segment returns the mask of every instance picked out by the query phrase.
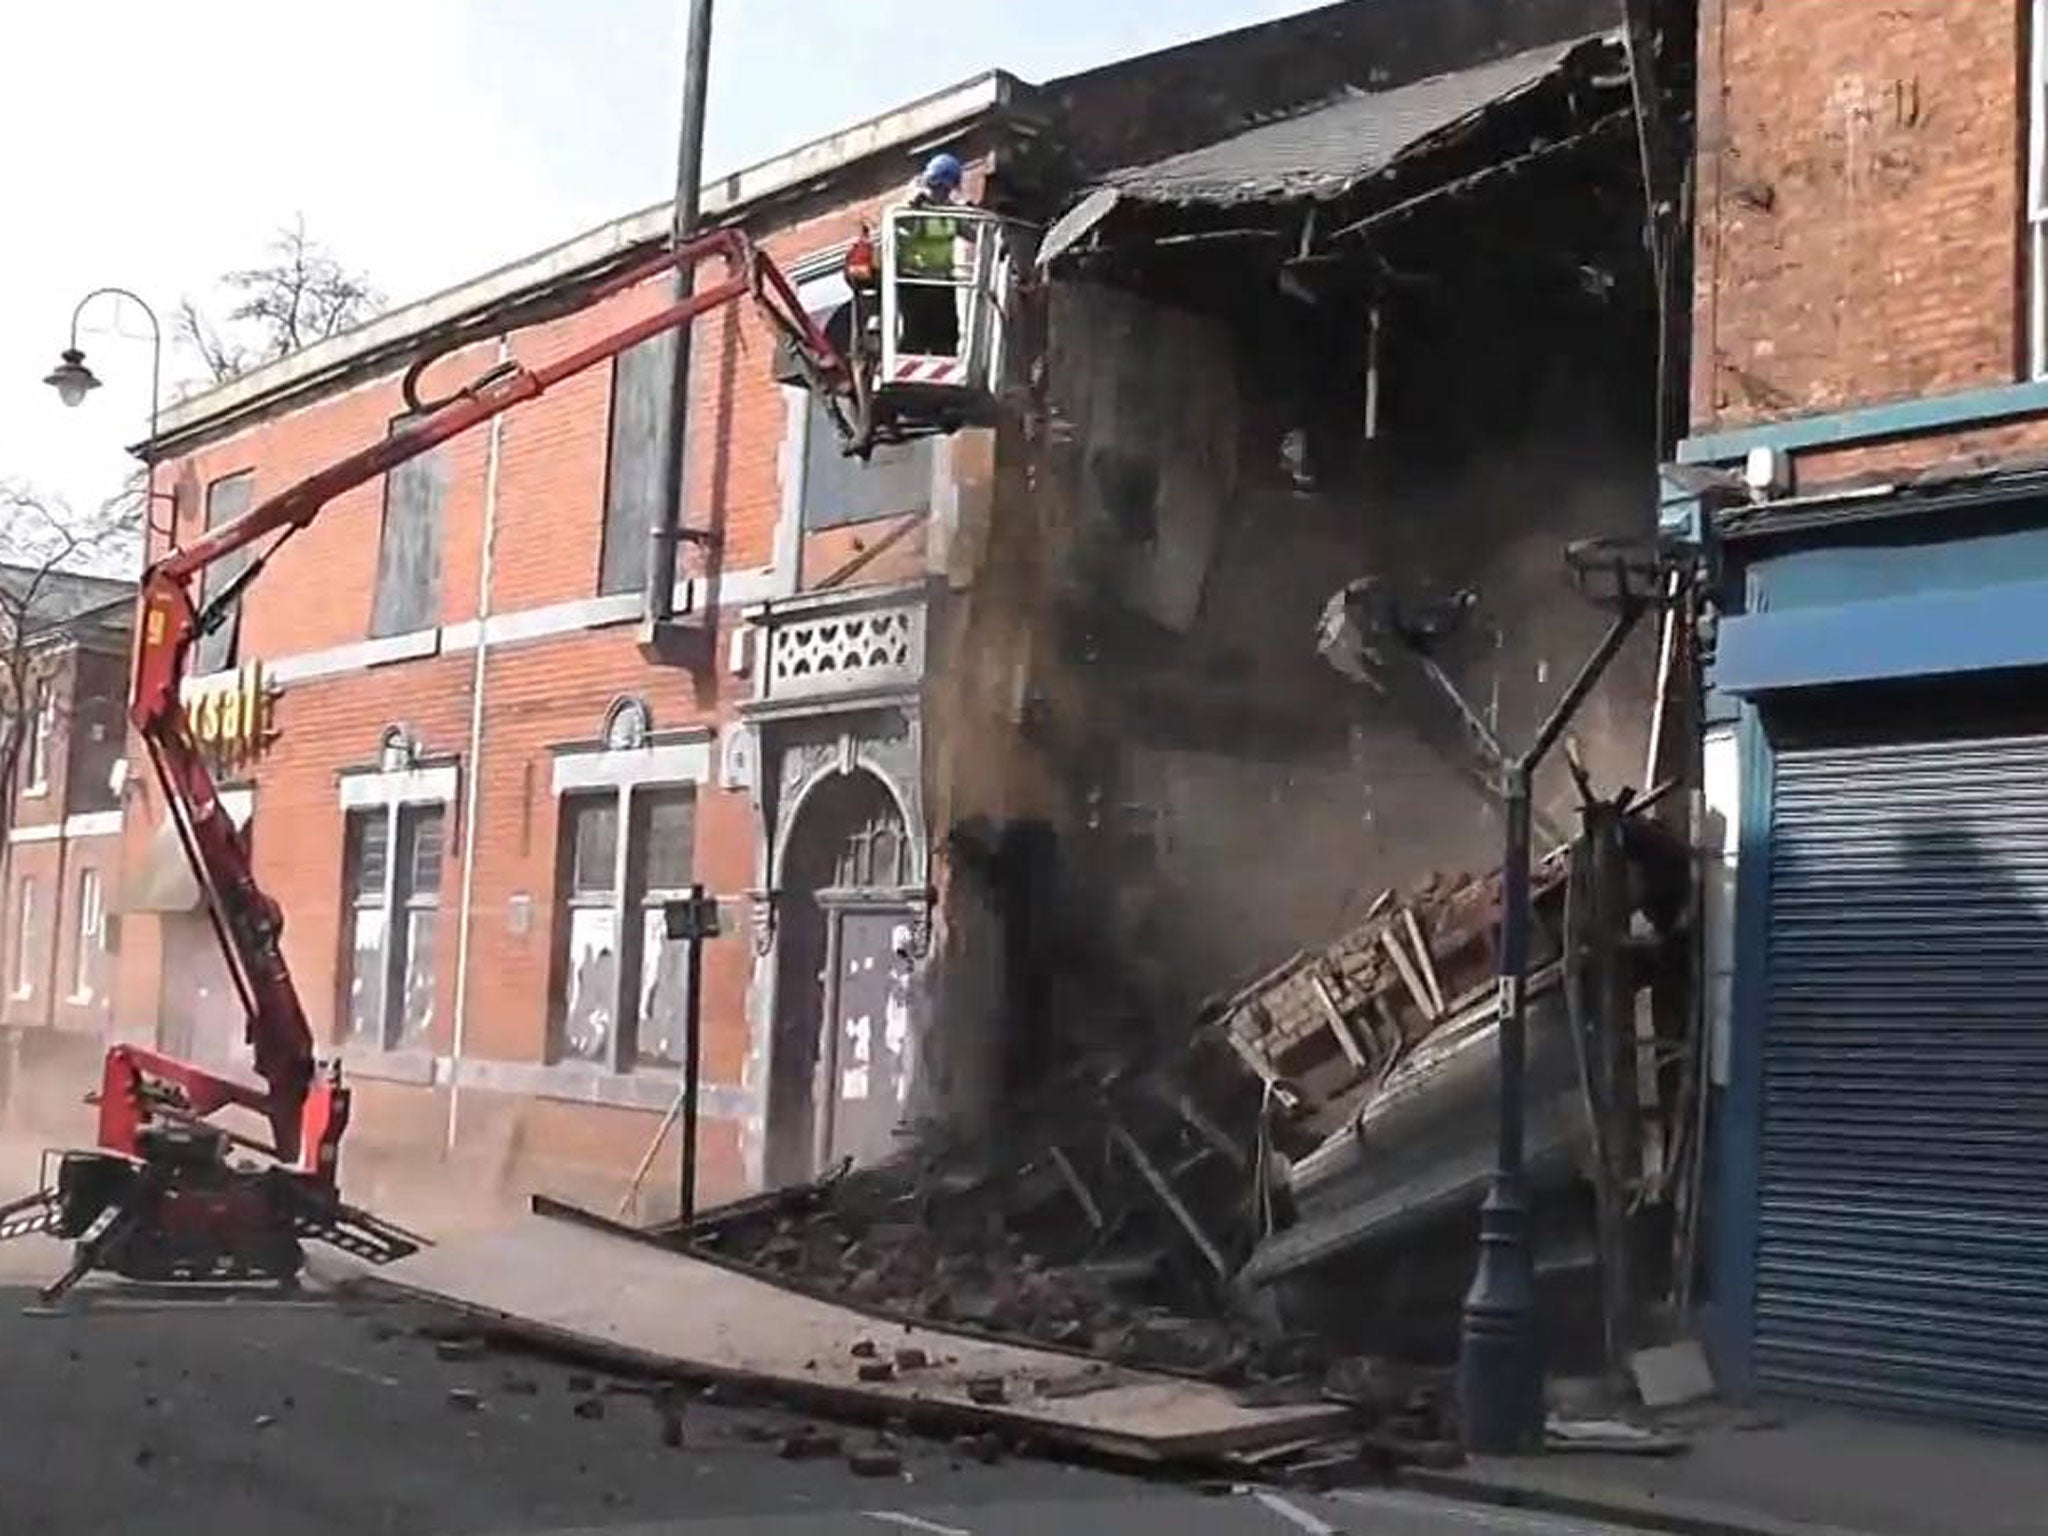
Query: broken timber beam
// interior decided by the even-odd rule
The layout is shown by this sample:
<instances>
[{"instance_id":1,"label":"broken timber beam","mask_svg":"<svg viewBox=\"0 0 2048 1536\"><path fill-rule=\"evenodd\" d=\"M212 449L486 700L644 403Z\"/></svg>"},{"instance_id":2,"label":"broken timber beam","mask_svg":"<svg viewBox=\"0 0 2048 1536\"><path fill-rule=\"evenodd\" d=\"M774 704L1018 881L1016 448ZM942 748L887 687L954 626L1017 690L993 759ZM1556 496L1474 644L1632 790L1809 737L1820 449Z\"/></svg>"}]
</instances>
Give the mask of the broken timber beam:
<instances>
[{"instance_id":1,"label":"broken timber beam","mask_svg":"<svg viewBox=\"0 0 2048 1536\"><path fill-rule=\"evenodd\" d=\"M1446 1000L1439 981L1429 945L1426 941L1412 907L1403 907L1402 918L1407 934L1414 947L1415 955L1422 978L1428 987L1434 1015L1441 1016L1446 1007Z\"/></svg>"},{"instance_id":2,"label":"broken timber beam","mask_svg":"<svg viewBox=\"0 0 2048 1536\"><path fill-rule=\"evenodd\" d=\"M1230 1268L1228 1262L1157 1166L1121 1124L1113 1124L1108 1128L1111 1138L1186 1233L1204 1259L1220 1278L1228 1279Z\"/></svg>"},{"instance_id":3,"label":"broken timber beam","mask_svg":"<svg viewBox=\"0 0 2048 1536\"><path fill-rule=\"evenodd\" d=\"M1320 977L1310 975L1306 978L1311 991L1327 1015L1330 1032L1334 1035L1345 1054L1360 1071L1370 1070L1370 1063L1364 1050L1352 1031L1350 1024L1337 1005L1328 987Z\"/></svg>"}]
</instances>

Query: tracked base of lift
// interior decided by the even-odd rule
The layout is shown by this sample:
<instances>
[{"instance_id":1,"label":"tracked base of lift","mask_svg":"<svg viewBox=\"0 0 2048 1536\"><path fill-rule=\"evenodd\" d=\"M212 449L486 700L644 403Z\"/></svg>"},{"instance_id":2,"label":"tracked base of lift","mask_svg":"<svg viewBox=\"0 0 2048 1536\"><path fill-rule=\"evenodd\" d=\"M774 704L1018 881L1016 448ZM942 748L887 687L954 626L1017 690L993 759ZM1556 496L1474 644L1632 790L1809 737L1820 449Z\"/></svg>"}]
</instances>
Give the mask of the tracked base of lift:
<instances>
[{"instance_id":1,"label":"tracked base of lift","mask_svg":"<svg viewBox=\"0 0 2048 1536\"><path fill-rule=\"evenodd\" d=\"M370 1264L385 1264L419 1251L427 1240L338 1199L328 1184L286 1168L231 1163L229 1138L215 1126L179 1124L151 1127L140 1159L98 1149L52 1153L56 1169L42 1189L0 1207L0 1240L41 1234L72 1242L71 1264L38 1294L45 1307L53 1306L90 1274L105 1273L134 1281L174 1285L226 1285L266 1283L294 1290L305 1266L305 1242L318 1241Z\"/></svg>"}]
</instances>

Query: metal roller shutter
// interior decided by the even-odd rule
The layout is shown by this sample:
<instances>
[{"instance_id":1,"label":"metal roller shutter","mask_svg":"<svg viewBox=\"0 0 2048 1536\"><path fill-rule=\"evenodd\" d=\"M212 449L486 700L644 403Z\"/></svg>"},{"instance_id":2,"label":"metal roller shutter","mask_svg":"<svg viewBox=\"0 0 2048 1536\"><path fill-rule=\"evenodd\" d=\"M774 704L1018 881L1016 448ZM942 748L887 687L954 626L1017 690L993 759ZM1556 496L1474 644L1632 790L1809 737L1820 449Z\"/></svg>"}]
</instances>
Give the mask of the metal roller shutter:
<instances>
[{"instance_id":1,"label":"metal roller shutter","mask_svg":"<svg viewBox=\"0 0 2048 1536\"><path fill-rule=\"evenodd\" d=\"M1840 1401L1991 1424L2048 1430L2048 737L1781 749L1775 769L1754 1360L1760 1385Z\"/></svg>"}]
</instances>

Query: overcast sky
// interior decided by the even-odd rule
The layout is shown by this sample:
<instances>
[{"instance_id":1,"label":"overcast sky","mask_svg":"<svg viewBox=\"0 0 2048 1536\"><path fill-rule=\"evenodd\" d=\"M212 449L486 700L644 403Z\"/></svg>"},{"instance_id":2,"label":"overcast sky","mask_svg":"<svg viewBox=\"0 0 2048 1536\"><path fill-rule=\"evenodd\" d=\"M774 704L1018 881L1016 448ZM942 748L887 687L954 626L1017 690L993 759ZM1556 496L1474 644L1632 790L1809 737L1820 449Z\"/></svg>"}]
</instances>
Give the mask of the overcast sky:
<instances>
[{"instance_id":1,"label":"overcast sky","mask_svg":"<svg viewBox=\"0 0 2048 1536\"><path fill-rule=\"evenodd\" d=\"M148 416L146 321L102 299L86 311L81 342L106 386L73 411L38 382L56 360L75 299L100 283L133 287L167 318L181 295L205 296L216 273L256 262L275 227L302 212L310 231L402 303L666 197L671 181L686 0L353 0L339 6L274 0L15 0L0 58L0 357L0 480L24 481L87 507L117 488ZM993 66L1038 80L1311 6L1299 0L945 0L722 0L715 23L706 163L713 174L744 165ZM165 393L196 372L190 359L167 355Z\"/></svg>"}]
</instances>

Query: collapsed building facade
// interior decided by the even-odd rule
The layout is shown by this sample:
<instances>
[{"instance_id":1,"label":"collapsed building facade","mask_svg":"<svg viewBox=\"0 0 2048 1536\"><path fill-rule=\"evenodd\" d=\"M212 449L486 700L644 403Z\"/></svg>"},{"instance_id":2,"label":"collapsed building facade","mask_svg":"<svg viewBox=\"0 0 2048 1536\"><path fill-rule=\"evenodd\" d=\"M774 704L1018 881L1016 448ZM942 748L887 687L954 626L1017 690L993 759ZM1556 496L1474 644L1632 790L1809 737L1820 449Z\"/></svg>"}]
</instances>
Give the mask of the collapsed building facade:
<instances>
[{"instance_id":1,"label":"collapsed building facade","mask_svg":"<svg viewBox=\"0 0 2048 1536\"><path fill-rule=\"evenodd\" d=\"M721 1235L731 1253L796 1277L921 1309L955 1307L958 1288L1056 1343L1085 1338L1108 1272L1149 1302L1271 1309L1334 1344L1442 1359L1472 1260L1472 1219L1490 1162L1499 882L1456 878L1500 860L1499 751L1530 736L1611 621L1574 579L1568 545L1647 545L1652 469L1670 420L1627 48L1562 8L1522 35L1459 41L1435 68L1402 74L1392 38L1318 31L1393 18L1386 7L1332 8L1272 45L1316 49L1325 88L1148 160L1083 126L1081 85L1047 88L1065 114L1031 160L1061 215L1021 237L1006 424L952 452L977 456L933 599L922 725L937 904L920 1033L921 1168L842 1190L806 1235L757 1207ZM1669 708L1672 626L1646 625L1572 720L1571 750L1541 775L1536 1044L1543 1264L1591 1357L1641 1340L1645 1307L1691 1264L1698 1090L1687 988L1690 888L1685 848L1637 798L1683 763L1683 721ZM1327 624L1340 586L1378 616L1360 656L1333 656ZM1000 1281L1003 1222L1030 1247L1031 1307ZM951 1229L967 1251L906 1233ZM1203 1357L1238 1359L1226 1329ZM1042 1287L1048 1261L1079 1288Z\"/></svg>"}]
</instances>

